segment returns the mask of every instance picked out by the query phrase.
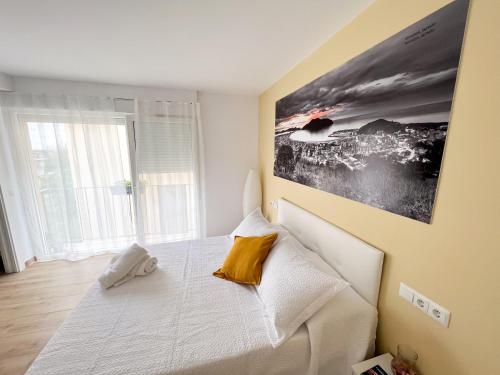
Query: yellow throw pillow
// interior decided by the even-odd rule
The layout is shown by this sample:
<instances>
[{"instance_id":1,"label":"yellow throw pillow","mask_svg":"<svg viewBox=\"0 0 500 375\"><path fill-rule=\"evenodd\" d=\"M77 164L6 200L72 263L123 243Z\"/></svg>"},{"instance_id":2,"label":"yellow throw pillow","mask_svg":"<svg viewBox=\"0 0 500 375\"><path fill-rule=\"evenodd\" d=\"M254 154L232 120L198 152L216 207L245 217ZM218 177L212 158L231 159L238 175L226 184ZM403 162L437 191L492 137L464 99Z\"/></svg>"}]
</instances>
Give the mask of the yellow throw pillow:
<instances>
[{"instance_id":1,"label":"yellow throw pillow","mask_svg":"<svg viewBox=\"0 0 500 375\"><path fill-rule=\"evenodd\" d=\"M260 284L262 272L262 265L267 257L272 246L278 235L277 232L260 237L242 237L236 236L232 247L221 268L213 273L214 276L231 281L240 283L256 285Z\"/></svg>"}]
</instances>

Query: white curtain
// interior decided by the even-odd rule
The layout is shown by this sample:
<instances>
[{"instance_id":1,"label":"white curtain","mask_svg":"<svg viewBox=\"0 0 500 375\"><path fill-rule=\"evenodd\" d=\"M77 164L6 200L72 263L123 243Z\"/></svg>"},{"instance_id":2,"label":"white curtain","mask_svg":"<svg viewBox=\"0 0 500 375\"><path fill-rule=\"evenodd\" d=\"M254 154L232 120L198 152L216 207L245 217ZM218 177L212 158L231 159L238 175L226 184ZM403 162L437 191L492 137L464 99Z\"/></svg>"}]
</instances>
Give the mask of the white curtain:
<instances>
[{"instance_id":1,"label":"white curtain","mask_svg":"<svg viewBox=\"0 0 500 375\"><path fill-rule=\"evenodd\" d=\"M137 113L122 113L115 110L115 100L108 98L2 94L0 100L3 121L1 138L10 140L7 145L16 171L16 182L21 194L27 219L27 227L35 254L39 260L62 259L72 260L119 249L132 241L147 243L204 236L204 217L199 158L199 113L196 104L180 104L136 102Z\"/></svg>"},{"instance_id":2,"label":"white curtain","mask_svg":"<svg viewBox=\"0 0 500 375\"><path fill-rule=\"evenodd\" d=\"M203 165L202 156L203 152L199 103L189 103L147 101L137 100L136 105L134 173L135 187L135 204L137 215L137 229L140 242L149 243L205 237L205 213L203 179Z\"/></svg>"}]
</instances>

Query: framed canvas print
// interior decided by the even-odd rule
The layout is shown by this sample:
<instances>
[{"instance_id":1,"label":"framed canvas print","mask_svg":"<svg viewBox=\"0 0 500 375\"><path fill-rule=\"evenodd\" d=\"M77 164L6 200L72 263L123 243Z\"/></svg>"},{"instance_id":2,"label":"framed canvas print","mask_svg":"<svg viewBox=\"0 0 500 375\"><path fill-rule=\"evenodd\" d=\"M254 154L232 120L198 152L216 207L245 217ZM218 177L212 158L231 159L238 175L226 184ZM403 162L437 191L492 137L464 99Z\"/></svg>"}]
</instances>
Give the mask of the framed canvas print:
<instances>
[{"instance_id":1,"label":"framed canvas print","mask_svg":"<svg viewBox=\"0 0 500 375\"><path fill-rule=\"evenodd\" d=\"M286 179L376 207L400 215L427 223L431 220L448 128L469 3L465 0L456 0L335 69L325 74L276 102L274 169L274 175Z\"/></svg>"}]
</instances>

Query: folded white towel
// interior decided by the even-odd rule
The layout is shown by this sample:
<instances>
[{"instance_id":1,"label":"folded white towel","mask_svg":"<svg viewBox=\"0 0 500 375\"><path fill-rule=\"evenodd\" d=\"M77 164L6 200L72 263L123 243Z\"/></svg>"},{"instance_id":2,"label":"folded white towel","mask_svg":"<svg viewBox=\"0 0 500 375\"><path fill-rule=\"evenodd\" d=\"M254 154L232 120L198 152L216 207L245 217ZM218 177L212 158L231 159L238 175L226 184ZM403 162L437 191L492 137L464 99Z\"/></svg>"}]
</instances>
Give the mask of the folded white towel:
<instances>
[{"instance_id":1,"label":"folded white towel","mask_svg":"<svg viewBox=\"0 0 500 375\"><path fill-rule=\"evenodd\" d=\"M108 267L99 278L99 281L104 288L108 288L127 277L130 272L147 259L149 256L145 249L134 243L134 244L122 252L118 258L108 266ZM136 275L134 273L130 278Z\"/></svg>"},{"instance_id":2,"label":"folded white towel","mask_svg":"<svg viewBox=\"0 0 500 375\"><path fill-rule=\"evenodd\" d=\"M136 271L135 275L138 276L143 276L147 275L152 272L157 268L158 261L156 257L152 257L148 255L148 258L146 259L141 263Z\"/></svg>"},{"instance_id":3,"label":"folded white towel","mask_svg":"<svg viewBox=\"0 0 500 375\"><path fill-rule=\"evenodd\" d=\"M156 257L152 257L148 254L145 258L138 263L137 267L135 267L128 273L132 273L133 270L134 276L142 276L147 275L152 272L157 268L158 261ZM120 256L120 254L117 254L112 258L110 262L111 264L115 262Z\"/></svg>"},{"instance_id":4,"label":"folded white towel","mask_svg":"<svg viewBox=\"0 0 500 375\"><path fill-rule=\"evenodd\" d=\"M157 266L157 257L151 257L147 255L126 275L112 285L116 287L125 283L136 276L143 276L147 275L155 270ZM114 257L112 260L113 261Z\"/></svg>"}]
</instances>

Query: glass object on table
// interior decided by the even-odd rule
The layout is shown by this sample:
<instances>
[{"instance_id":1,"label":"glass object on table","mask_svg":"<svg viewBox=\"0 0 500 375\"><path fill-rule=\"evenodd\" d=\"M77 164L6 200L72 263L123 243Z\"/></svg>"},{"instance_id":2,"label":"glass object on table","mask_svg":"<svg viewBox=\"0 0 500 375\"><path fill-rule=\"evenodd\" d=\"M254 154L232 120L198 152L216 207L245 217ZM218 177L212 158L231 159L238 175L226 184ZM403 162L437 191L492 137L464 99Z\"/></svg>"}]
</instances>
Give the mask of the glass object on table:
<instances>
[{"instance_id":1,"label":"glass object on table","mask_svg":"<svg viewBox=\"0 0 500 375\"><path fill-rule=\"evenodd\" d=\"M418 358L418 354L412 349L406 345L399 344L397 347L397 356L392 360L391 364L392 370L394 375L418 375L416 368L416 362Z\"/></svg>"}]
</instances>

